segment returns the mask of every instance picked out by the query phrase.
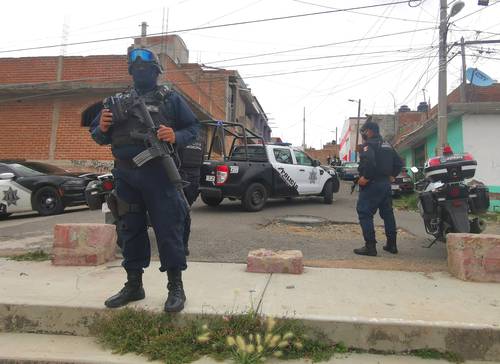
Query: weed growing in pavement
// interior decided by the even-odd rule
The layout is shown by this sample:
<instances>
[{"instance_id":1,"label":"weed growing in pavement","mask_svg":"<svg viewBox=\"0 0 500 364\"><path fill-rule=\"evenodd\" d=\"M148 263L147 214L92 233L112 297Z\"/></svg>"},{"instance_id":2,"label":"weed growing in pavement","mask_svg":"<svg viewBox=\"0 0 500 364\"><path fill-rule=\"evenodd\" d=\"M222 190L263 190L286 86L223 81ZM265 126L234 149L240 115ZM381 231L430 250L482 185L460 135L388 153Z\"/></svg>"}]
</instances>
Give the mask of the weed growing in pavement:
<instances>
[{"instance_id":1,"label":"weed growing in pavement","mask_svg":"<svg viewBox=\"0 0 500 364\"><path fill-rule=\"evenodd\" d=\"M446 360L453 363L463 363L464 359L459 355L455 353L449 352L441 352L434 349L419 349L408 352L411 355L426 359Z\"/></svg>"},{"instance_id":2,"label":"weed growing in pavement","mask_svg":"<svg viewBox=\"0 0 500 364\"><path fill-rule=\"evenodd\" d=\"M260 364L271 358L288 359L309 359L313 362L327 361L336 353L367 353L393 355L398 353L373 350L363 350L346 347L343 343L334 343L323 334L306 327L300 322L296 320L265 318L252 311L248 313L239 315L214 316L206 315L200 316L195 319L184 319L182 323L176 320L178 316L125 308L126 309L111 312L103 318L95 322L91 328L91 333L106 347L111 348L116 354L134 353L146 356L149 360L159 360L169 364L179 364L190 363L204 356L209 356L217 360L226 360L231 359L238 364ZM449 352L442 352L432 349L420 349L399 354L429 359L440 359L455 363L463 363L463 359L457 354Z\"/></svg>"},{"instance_id":3,"label":"weed growing in pavement","mask_svg":"<svg viewBox=\"0 0 500 364\"><path fill-rule=\"evenodd\" d=\"M394 198L393 200L393 204L395 208L403 210L416 211L418 211L418 207L417 204L418 200L418 196L415 192L411 194L402 195L398 198Z\"/></svg>"},{"instance_id":4,"label":"weed growing in pavement","mask_svg":"<svg viewBox=\"0 0 500 364\"><path fill-rule=\"evenodd\" d=\"M7 259L18 261L37 261L37 262L50 260L51 256L47 253L42 250L37 250L37 251L25 253L25 254L10 257Z\"/></svg>"},{"instance_id":5,"label":"weed growing in pavement","mask_svg":"<svg viewBox=\"0 0 500 364\"><path fill-rule=\"evenodd\" d=\"M336 352L344 353L348 351L344 345L332 343L326 336L308 329L298 321L281 319L277 320L260 316L253 312L241 315L211 316L201 316L194 320L187 319L182 324L176 323L172 315L127 309L111 313L95 323L91 330L101 344L120 354L131 352L144 355L151 360L161 360L168 364L176 364L189 363L203 356L210 356L218 360L231 359L240 364L254 364L263 362L268 358L292 359L307 358L314 362L328 360Z\"/></svg>"}]
</instances>

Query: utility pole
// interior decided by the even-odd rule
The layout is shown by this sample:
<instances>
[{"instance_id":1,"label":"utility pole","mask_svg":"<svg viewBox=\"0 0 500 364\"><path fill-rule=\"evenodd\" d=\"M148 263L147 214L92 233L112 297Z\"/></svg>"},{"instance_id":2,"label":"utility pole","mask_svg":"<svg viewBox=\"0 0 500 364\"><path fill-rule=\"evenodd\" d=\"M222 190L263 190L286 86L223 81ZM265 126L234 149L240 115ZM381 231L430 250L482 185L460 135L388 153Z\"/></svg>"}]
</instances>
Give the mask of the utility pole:
<instances>
[{"instance_id":1,"label":"utility pole","mask_svg":"<svg viewBox=\"0 0 500 364\"><path fill-rule=\"evenodd\" d=\"M337 145L338 143L338 127L336 127L335 130L335 139Z\"/></svg>"},{"instance_id":2,"label":"utility pole","mask_svg":"<svg viewBox=\"0 0 500 364\"><path fill-rule=\"evenodd\" d=\"M449 15L447 11L447 0L440 0L440 14L439 37L439 63L438 84L439 88L438 97L438 109L437 132L438 141L437 148L437 155L442 155L443 150L447 143L447 124L448 120L447 109L447 44L448 19L454 16L464 7L464 2L460 0L454 2Z\"/></svg>"},{"instance_id":3,"label":"utility pole","mask_svg":"<svg viewBox=\"0 0 500 364\"><path fill-rule=\"evenodd\" d=\"M460 99L461 103L463 103L467 102L466 91L466 67L465 48L464 37L461 37L461 49L462 69L462 82L460 88Z\"/></svg>"},{"instance_id":4,"label":"utility pole","mask_svg":"<svg viewBox=\"0 0 500 364\"><path fill-rule=\"evenodd\" d=\"M447 13L447 0L440 0L440 14L439 37L439 62L438 85L439 90L438 93L438 114L437 127L438 141L436 155L442 155L443 149L447 143L447 66L447 51L446 47L447 29L447 24L448 20Z\"/></svg>"},{"instance_id":5,"label":"utility pole","mask_svg":"<svg viewBox=\"0 0 500 364\"><path fill-rule=\"evenodd\" d=\"M305 106L303 109L303 139L302 146L304 150L306 149L305 134Z\"/></svg>"},{"instance_id":6,"label":"utility pole","mask_svg":"<svg viewBox=\"0 0 500 364\"><path fill-rule=\"evenodd\" d=\"M358 106L357 123L356 130L355 149L355 162L359 161L358 160L358 149L357 151L359 141L359 137L360 121L360 113L361 103L361 99L358 99Z\"/></svg>"},{"instance_id":7,"label":"utility pole","mask_svg":"<svg viewBox=\"0 0 500 364\"><path fill-rule=\"evenodd\" d=\"M146 46L147 26L148 28L147 22L142 22L140 26L141 28L141 46Z\"/></svg>"}]
</instances>

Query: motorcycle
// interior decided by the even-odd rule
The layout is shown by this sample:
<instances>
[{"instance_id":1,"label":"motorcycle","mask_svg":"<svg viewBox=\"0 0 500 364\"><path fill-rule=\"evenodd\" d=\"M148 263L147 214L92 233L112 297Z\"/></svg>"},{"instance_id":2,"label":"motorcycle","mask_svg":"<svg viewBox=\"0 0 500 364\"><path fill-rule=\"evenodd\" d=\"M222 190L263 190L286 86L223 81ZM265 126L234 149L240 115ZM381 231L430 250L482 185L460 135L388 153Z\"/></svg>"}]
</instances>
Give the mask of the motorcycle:
<instances>
[{"instance_id":1,"label":"motorcycle","mask_svg":"<svg viewBox=\"0 0 500 364\"><path fill-rule=\"evenodd\" d=\"M419 197L417 202L420 213L424 221L426 232L435 238L428 247L432 246L437 241L445 242L447 233L482 233L486 227L484 221L477 216L473 217L469 215L479 215L485 213L489 207L489 192L487 187L483 185L466 185L465 180L474 177L477 163L469 153L454 154L450 147L446 147L442 156L431 158L426 162L423 170L425 179L414 183ZM412 166L411 171L415 174L419 172L418 168Z\"/></svg>"},{"instance_id":2,"label":"motorcycle","mask_svg":"<svg viewBox=\"0 0 500 364\"><path fill-rule=\"evenodd\" d=\"M103 205L106 200L106 196L111 193L114 188L114 179L112 173L109 173L98 176L96 180L89 182L85 190L85 196L87 204L90 210L94 210L103 209Z\"/></svg>"}]
</instances>

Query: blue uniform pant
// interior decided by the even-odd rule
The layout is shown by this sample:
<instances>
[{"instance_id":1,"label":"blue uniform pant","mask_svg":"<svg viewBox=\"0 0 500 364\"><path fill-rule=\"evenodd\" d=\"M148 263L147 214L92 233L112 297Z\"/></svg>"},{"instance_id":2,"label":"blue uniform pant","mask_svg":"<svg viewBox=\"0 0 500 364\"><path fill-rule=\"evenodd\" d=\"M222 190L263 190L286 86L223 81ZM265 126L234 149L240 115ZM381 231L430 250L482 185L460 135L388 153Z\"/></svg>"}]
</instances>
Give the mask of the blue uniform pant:
<instances>
[{"instance_id":1,"label":"blue uniform pant","mask_svg":"<svg viewBox=\"0 0 500 364\"><path fill-rule=\"evenodd\" d=\"M159 160L153 160L138 168L116 168L112 171L115 178L115 186L118 197L128 203L137 205L141 207L138 211L128 212L120 218L117 224L119 237L121 241L124 260L122 264L125 269L141 269L149 266L151 252L149 238L147 232L147 211L156 236L161 265L159 271L174 270L183 270L187 268L183 241L187 210L187 206L177 190L169 181L165 172L161 167Z\"/></svg>"},{"instance_id":2,"label":"blue uniform pant","mask_svg":"<svg viewBox=\"0 0 500 364\"><path fill-rule=\"evenodd\" d=\"M391 184L388 179L380 180L370 181L368 185L361 187L357 204L357 211L365 242L368 246L376 244L375 232L373 218L378 208L380 215L384 222L385 232L388 242L396 242L397 229L392 206L392 197Z\"/></svg>"}]
</instances>

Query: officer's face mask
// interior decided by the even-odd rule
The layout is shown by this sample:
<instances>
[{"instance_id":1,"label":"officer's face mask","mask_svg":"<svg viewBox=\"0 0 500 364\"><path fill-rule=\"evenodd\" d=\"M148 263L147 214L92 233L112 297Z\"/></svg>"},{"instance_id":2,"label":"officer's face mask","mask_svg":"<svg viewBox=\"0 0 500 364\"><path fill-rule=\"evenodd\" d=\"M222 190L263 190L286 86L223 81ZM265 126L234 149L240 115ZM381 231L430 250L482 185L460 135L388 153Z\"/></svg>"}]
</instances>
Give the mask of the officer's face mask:
<instances>
[{"instance_id":1,"label":"officer's face mask","mask_svg":"<svg viewBox=\"0 0 500 364\"><path fill-rule=\"evenodd\" d=\"M159 73L157 69L153 64L140 62L131 66L131 74L133 79L134 87L137 89L147 91L153 89L157 84L157 80Z\"/></svg>"}]
</instances>

